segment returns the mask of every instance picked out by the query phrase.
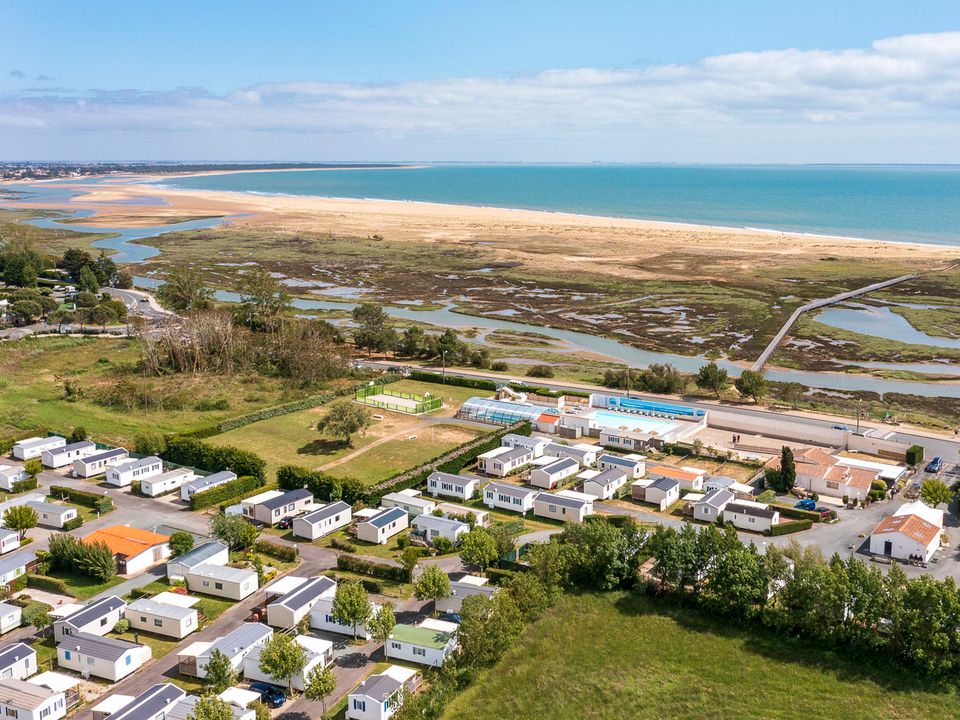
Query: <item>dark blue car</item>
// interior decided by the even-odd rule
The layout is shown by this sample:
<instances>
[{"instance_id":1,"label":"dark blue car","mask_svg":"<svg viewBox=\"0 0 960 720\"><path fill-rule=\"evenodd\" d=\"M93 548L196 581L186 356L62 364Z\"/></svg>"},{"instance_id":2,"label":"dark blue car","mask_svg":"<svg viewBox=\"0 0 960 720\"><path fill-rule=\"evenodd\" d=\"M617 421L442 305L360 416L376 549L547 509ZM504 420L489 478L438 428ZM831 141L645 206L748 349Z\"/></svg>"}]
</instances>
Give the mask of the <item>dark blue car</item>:
<instances>
[{"instance_id":1,"label":"dark blue car","mask_svg":"<svg viewBox=\"0 0 960 720\"><path fill-rule=\"evenodd\" d=\"M279 708L286 702L286 695L279 687L263 682L255 682L250 685L252 690L260 693L262 702L271 708Z\"/></svg>"},{"instance_id":2,"label":"dark blue car","mask_svg":"<svg viewBox=\"0 0 960 720\"><path fill-rule=\"evenodd\" d=\"M816 511L816 502L809 498L801 500L795 504L795 508L807 511Z\"/></svg>"},{"instance_id":3,"label":"dark blue car","mask_svg":"<svg viewBox=\"0 0 960 720\"><path fill-rule=\"evenodd\" d=\"M943 467L943 462L941 457L936 456L928 463L926 467L926 471L932 473L938 473L942 471Z\"/></svg>"}]
</instances>

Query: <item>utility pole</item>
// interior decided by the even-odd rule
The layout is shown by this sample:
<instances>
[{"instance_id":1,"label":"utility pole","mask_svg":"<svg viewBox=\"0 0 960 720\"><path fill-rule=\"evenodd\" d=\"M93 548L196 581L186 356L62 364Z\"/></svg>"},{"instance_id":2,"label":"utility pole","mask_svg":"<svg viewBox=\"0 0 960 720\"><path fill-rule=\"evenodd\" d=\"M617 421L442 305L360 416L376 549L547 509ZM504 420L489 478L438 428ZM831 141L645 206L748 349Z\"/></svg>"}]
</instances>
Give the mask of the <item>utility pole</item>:
<instances>
[{"instance_id":1,"label":"utility pole","mask_svg":"<svg viewBox=\"0 0 960 720\"><path fill-rule=\"evenodd\" d=\"M862 407L862 398L858 399L857 413L856 426L856 431L858 435L860 432L860 422Z\"/></svg>"},{"instance_id":2,"label":"utility pole","mask_svg":"<svg viewBox=\"0 0 960 720\"><path fill-rule=\"evenodd\" d=\"M441 350L442 368L442 384L445 384L445 358L446 352L444 349L442 352Z\"/></svg>"},{"instance_id":3,"label":"utility pole","mask_svg":"<svg viewBox=\"0 0 960 720\"><path fill-rule=\"evenodd\" d=\"M626 395L629 399L631 390L631 378L632 372L631 368L628 364L625 372L626 382Z\"/></svg>"}]
</instances>

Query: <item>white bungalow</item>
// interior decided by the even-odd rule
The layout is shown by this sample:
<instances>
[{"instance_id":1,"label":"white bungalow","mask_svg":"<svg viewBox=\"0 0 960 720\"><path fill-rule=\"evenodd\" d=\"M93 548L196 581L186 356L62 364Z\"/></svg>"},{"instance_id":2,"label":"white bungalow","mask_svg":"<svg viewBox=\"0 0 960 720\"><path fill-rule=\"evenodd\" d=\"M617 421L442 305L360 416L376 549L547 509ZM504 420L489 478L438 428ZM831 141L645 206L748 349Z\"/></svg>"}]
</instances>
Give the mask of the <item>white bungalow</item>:
<instances>
[{"instance_id":1,"label":"white bungalow","mask_svg":"<svg viewBox=\"0 0 960 720\"><path fill-rule=\"evenodd\" d=\"M36 651L26 643L18 642L0 648L0 677L5 679L10 678L23 680L35 674L38 668Z\"/></svg>"},{"instance_id":2,"label":"white bungalow","mask_svg":"<svg viewBox=\"0 0 960 720\"><path fill-rule=\"evenodd\" d=\"M434 496L441 495L455 497L462 500L472 499L475 495L480 478L434 471L427 478L427 491Z\"/></svg>"},{"instance_id":3,"label":"white bungalow","mask_svg":"<svg viewBox=\"0 0 960 720\"><path fill-rule=\"evenodd\" d=\"M715 523L723 517L723 512L727 505L735 500L734 492L722 487L710 490L701 499L693 504L693 515L695 519L705 522Z\"/></svg>"},{"instance_id":4,"label":"white bungalow","mask_svg":"<svg viewBox=\"0 0 960 720\"><path fill-rule=\"evenodd\" d=\"M525 448L511 448L502 446L477 456L477 467L480 472L499 477L505 477L533 461L534 457L533 452Z\"/></svg>"},{"instance_id":5,"label":"white bungalow","mask_svg":"<svg viewBox=\"0 0 960 720\"><path fill-rule=\"evenodd\" d=\"M737 500L727 504L723 511L723 523L729 522L739 529L761 532L768 531L779 522L779 512L766 504L743 500Z\"/></svg>"},{"instance_id":6,"label":"white bungalow","mask_svg":"<svg viewBox=\"0 0 960 720\"><path fill-rule=\"evenodd\" d=\"M41 451L40 455L42 463L46 468L57 469L72 464L75 460L96 454L97 450L95 442L85 440Z\"/></svg>"},{"instance_id":7,"label":"white bungalow","mask_svg":"<svg viewBox=\"0 0 960 720\"><path fill-rule=\"evenodd\" d=\"M0 602L0 635L20 627L22 616L22 610L21 606ZM0 662L0 677L3 677L2 673L4 669L2 662ZM3 650L0 650L0 658L2 658Z\"/></svg>"},{"instance_id":8,"label":"white bungalow","mask_svg":"<svg viewBox=\"0 0 960 720\"><path fill-rule=\"evenodd\" d=\"M196 474L189 468L179 468L167 471L154 476L141 479L140 492L150 497L157 497L173 491L192 481L196 478Z\"/></svg>"},{"instance_id":9,"label":"white bungalow","mask_svg":"<svg viewBox=\"0 0 960 720\"><path fill-rule=\"evenodd\" d=\"M415 670L397 665L392 665L381 673L371 675L348 695L345 717L349 720L387 720L394 715L402 704L405 695L414 691L419 676Z\"/></svg>"},{"instance_id":10,"label":"white bungalow","mask_svg":"<svg viewBox=\"0 0 960 720\"><path fill-rule=\"evenodd\" d=\"M263 646L273 635L273 629L261 623L248 622L241 625L226 635L211 642L198 640L178 653L178 669L181 674L203 679L207 677L206 667L214 651L219 651L227 656L233 669L238 671L242 666L245 658L254 648Z\"/></svg>"},{"instance_id":11,"label":"white bungalow","mask_svg":"<svg viewBox=\"0 0 960 720\"><path fill-rule=\"evenodd\" d=\"M586 517L594 512L593 505L595 498L594 496L567 490L563 490L556 493L542 492L538 493L534 500L534 514L538 516L568 522L583 522Z\"/></svg>"},{"instance_id":12,"label":"white bungalow","mask_svg":"<svg viewBox=\"0 0 960 720\"><path fill-rule=\"evenodd\" d=\"M104 473L108 467L124 461L129 457L128 451L123 448L114 448L112 449L96 453L85 457L79 458L73 462L73 467L72 471L74 476L89 478Z\"/></svg>"},{"instance_id":13,"label":"white bungalow","mask_svg":"<svg viewBox=\"0 0 960 720\"><path fill-rule=\"evenodd\" d=\"M583 493L590 495L601 500L606 500L614 498L621 488L625 486L627 482L627 475L625 471L619 468L615 468L601 471L584 480L583 485Z\"/></svg>"},{"instance_id":14,"label":"white bungalow","mask_svg":"<svg viewBox=\"0 0 960 720\"><path fill-rule=\"evenodd\" d=\"M425 618L419 625L396 624L384 644L384 651L387 659L420 664L432 667L441 667L448 656L454 652L457 646L456 633L458 627L455 623Z\"/></svg>"},{"instance_id":15,"label":"white bungalow","mask_svg":"<svg viewBox=\"0 0 960 720\"><path fill-rule=\"evenodd\" d=\"M232 481L237 480L237 475L230 471L222 471L206 476L199 477L182 485L180 489L181 491L181 499L184 501L189 501L191 496L199 492L203 492L214 488Z\"/></svg>"},{"instance_id":16,"label":"white bungalow","mask_svg":"<svg viewBox=\"0 0 960 720\"><path fill-rule=\"evenodd\" d=\"M152 652L150 647L112 638L102 637L87 633L77 633L61 641L57 647L57 661L59 666L87 676L91 675L115 682L133 673L151 658Z\"/></svg>"},{"instance_id":17,"label":"white bungalow","mask_svg":"<svg viewBox=\"0 0 960 720\"><path fill-rule=\"evenodd\" d=\"M285 518L303 513L308 506L313 503L313 495L308 489L299 488L283 492L274 490L263 492L240 502L241 514L249 520L268 526L273 526Z\"/></svg>"},{"instance_id":18,"label":"white bungalow","mask_svg":"<svg viewBox=\"0 0 960 720\"><path fill-rule=\"evenodd\" d=\"M352 520L352 511L350 505L342 501L335 501L295 518L292 523L292 532L295 537L311 540L317 540L340 528L348 526Z\"/></svg>"},{"instance_id":19,"label":"white bungalow","mask_svg":"<svg viewBox=\"0 0 960 720\"><path fill-rule=\"evenodd\" d=\"M753 496L753 487L749 485L724 476L712 476L704 480L703 485L703 492L708 493L713 490L721 488L726 489L733 493L739 499L750 500Z\"/></svg>"},{"instance_id":20,"label":"white bungalow","mask_svg":"<svg viewBox=\"0 0 960 720\"><path fill-rule=\"evenodd\" d=\"M414 534L421 536L432 544L439 538L443 537L455 544L470 530L470 526L463 522L439 516L429 515L422 515L414 518L412 526Z\"/></svg>"},{"instance_id":21,"label":"white bungalow","mask_svg":"<svg viewBox=\"0 0 960 720\"><path fill-rule=\"evenodd\" d=\"M227 545L217 541L209 541L191 549L186 553L168 561L166 565L167 580L174 581L183 580L187 572L203 565L210 565L225 566L229 561L229 549Z\"/></svg>"},{"instance_id":22,"label":"white bungalow","mask_svg":"<svg viewBox=\"0 0 960 720\"><path fill-rule=\"evenodd\" d=\"M38 519L38 524L46 527L63 528L66 523L77 518L78 514L77 509L71 506L38 501L29 501L23 504L32 509L37 513Z\"/></svg>"},{"instance_id":23,"label":"white bungalow","mask_svg":"<svg viewBox=\"0 0 960 720\"><path fill-rule=\"evenodd\" d=\"M591 467L596 463L597 457L601 450L598 446L587 444L566 445L558 443L550 443L544 449L544 455L559 458L569 457L575 460L583 467Z\"/></svg>"},{"instance_id":24,"label":"white bungalow","mask_svg":"<svg viewBox=\"0 0 960 720\"><path fill-rule=\"evenodd\" d=\"M380 505L385 508L394 507L398 507L404 509L410 517L415 517L421 515L432 513L436 507L436 503L432 500L422 497L420 491L411 488L386 494L382 497Z\"/></svg>"},{"instance_id":25,"label":"white bungalow","mask_svg":"<svg viewBox=\"0 0 960 720\"><path fill-rule=\"evenodd\" d=\"M534 499L538 490L504 483L490 483L483 489L483 503L491 508L499 508L524 514L532 509Z\"/></svg>"},{"instance_id":26,"label":"white bungalow","mask_svg":"<svg viewBox=\"0 0 960 720\"><path fill-rule=\"evenodd\" d=\"M17 465L12 466L4 464L0 464L0 488L8 492L13 491L14 484L21 481L26 480L29 476L23 466Z\"/></svg>"},{"instance_id":27,"label":"white bungalow","mask_svg":"<svg viewBox=\"0 0 960 720\"><path fill-rule=\"evenodd\" d=\"M356 537L364 541L379 544L386 544L390 538L407 529L409 525L407 512L403 508L395 507L384 508L367 519L357 523L355 529Z\"/></svg>"},{"instance_id":28,"label":"white bungalow","mask_svg":"<svg viewBox=\"0 0 960 720\"><path fill-rule=\"evenodd\" d=\"M23 551L4 556L0 561L0 585L10 584L14 580L27 572L27 568L37 561L37 557L33 552L27 551Z\"/></svg>"},{"instance_id":29,"label":"white bungalow","mask_svg":"<svg viewBox=\"0 0 960 720\"><path fill-rule=\"evenodd\" d=\"M631 480L643 477L646 471L646 457L639 455L633 455L621 456L607 453L600 455L597 459L597 466L601 471L615 469L623 470Z\"/></svg>"},{"instance_id":30,"label":"white bungalow","mask_svg":"<svg viewBox=\"0 0 960 720\"><path fill-rule=\"evenodd\" d=\"M437 508L442 514L442 516L447 518L457 520L485 528L489 526L491 522L490 515L488 511L476 508L448 503L440 503Z\"/></svg>"},{"instance_id":31,"label":"white bungalow","mask_svg":"<svg viewBox=\"0 0 960 720\"><path fill-rule=\"evenodd\" d=\"M487 578L466 574L458 577L451 577L451 594L444 598L438 598L435 602L436 612L445 613L459 613L465 598L476 595L481 595L490 598L498 591L498 586L490 585Z\"/></svg>"},{"instance_id":32,"label":"white bungalow","mask_svg":"<svg viewBox=\"0 0 960 720\"><path fill-rule=\"evenodd\" d=\"M0 715L18 720L59 720L66 715L66 707L65 692L57 691L19 679L0 679Z\"/></svg>"},{"instance_id":33,"label":"white bungalow","mask_svg":"<svg viewBox=\"0 0 960 720\"><path fill-rule=\"evenodd\" d=\"M50 436L45 438L35 437L16 442L11 450L14 458L20 460L26 460L41 457L42 453L46 451L64 447L67 443L65 438L58 436Z\"/></svg>"},{"instance_id":34,"label":"white bungalow","mask_svg":"<svg viewBox=\"0 0 960 720\"><path fill-rule=\"evenodd\" d=\"M703 490L703 484L706 477L706 471L698 468L688 467L656 466L648 470L648 477L653 480L668 479L676 481L679 485L680 490L699 492Z\"/></svg>"},{"instance_id":35,"label":"white bungalow","mask_svg":"<svg viewBox=\"0 0 960 720\"><path fill-rule=\"evenodd\" d=\"M17 549L21 546L19 532L0 527L0 555L2 555Z\"/></svg>"},{"instance_id":36,"label":"white bungalow","mask_svg":"<svg viewBox=\"0 0 960 720\"><path fill-rule=\"evenodd\" d=\"M266 623L273 627L283 629L297 628L302 619L307 616L322 598L334 598L337 586L336 581L324 576L319 576L307 579L292 590L267 605Z\"/></svg>"},{"instance_id":37,"label":"white bungalow","mask_svg":"<svg viewBox=\"0 0 960 720\"><path fill-rule=\"evenodd\" d=\"M333 643L328 640L305 635L299 635L295 637L295 642L303 648L306 656L306 663L301 671L294 675L290 680L292 687L296 690L303 692L306 682L305 680L315 668L323 668L333 663ZM275 684L276 680L260 668L260 656L263 646L255 646L244 658L243 667L244 679L253 682L264 682Z\"/></svg>"},{"instance_id":38,"label":"white bungalow","mask_svg":"<svg viewBox=\"0 0 960 720\"><path fill-rule=\"evenodd\" d=\"M580 469L580 464L574 459L569 457L559 458L548 464L532 469L529 474L529 483L535 487L552 490L565 480L577 474Z\"/></svg>"},{"instance_id":39,"label":"white bungalow","mask_svg":"<svg viewBox=\"0 0 960 720\"><path fill-rule=\"evenodd\" d=\"M357 638L370 639L370 634L368 628L362 624L356 627L338 622L332 614L333 601L335 594L321 597L309 613L311 628L325 632L352 636L356 634ZM370 617L374 616L380 609L380 605L370 600Z\"/></svg>"},{"instance_id":40,"label":"white bungalow","mask_svg":"<svg viewBox=\"0 0 960 720\"><path fill-rule=\"evenodd\" d=\"M53 629L55 642L62 642L75 635L82 633L91 635L102 636L113 630L118 621L123 618L127 604L124 600L117 596L108 596L89 603L72 613L54 622Z\"/></svg>"},{"instance_id":41,"label":"white bungalow","mask_svg":"<svg viewBox=\"0 0 960 720\"><path fill-rule=\"evenodd\" d=\"M658 506L662 512L679 500L680 485L677 481L669 478L662 478L658 480L635 481L632 485L632 491L634 499L641 499L645 502ZM638 491L642 488L643 498L637 498Z\"/></svg>"},{"instance_id":42,"label":"white bungalow","mask_svg":"<svg viewBox=\"0 0 960 720\"><path fill-rule=\"evenodd\" d=\"M549 439L508 433L501 438L501 446L511 448L520 448L531 451L534 458L540 458L544 453L544 448L552 443Z\"/></svg>"},{"instance_id":43,"label":"white bungalow","mask_svg":"<svg viewBox=\"0 0 960 720\"><path fill-rule=\"evenodd\" d=\"M160 475L163 471L163 461L158 457L152 456L133 460L108 467L106 471L106 480L109 484L120 487L130 486L135 481L139 481Z\"/></svg>"},{"instance_id":44,"label":"white bungalow","mask_svg":"<svg viewBox=\"0 0 960 720\"><path fill-rule=\"evenodd\" d=\"M199 628L198 611L194 608L160 602L153 599L143 598L133 602L126 608L125 617L134 629L168 637L182 639Z\"/></svg>"},{"instance_id":45,"label":"white bungalow","mask_svg":"<svg viewBox=\"0 0 960 720\"><path fill-rule=\"evenodd\" d=\"M184 572L184 579L190 591L216 596L239 601L244 599L257 590L258 586L258 576L255 570L243 568L235 568L211 564L202 564Z\"/></svg>"}]
</instances>

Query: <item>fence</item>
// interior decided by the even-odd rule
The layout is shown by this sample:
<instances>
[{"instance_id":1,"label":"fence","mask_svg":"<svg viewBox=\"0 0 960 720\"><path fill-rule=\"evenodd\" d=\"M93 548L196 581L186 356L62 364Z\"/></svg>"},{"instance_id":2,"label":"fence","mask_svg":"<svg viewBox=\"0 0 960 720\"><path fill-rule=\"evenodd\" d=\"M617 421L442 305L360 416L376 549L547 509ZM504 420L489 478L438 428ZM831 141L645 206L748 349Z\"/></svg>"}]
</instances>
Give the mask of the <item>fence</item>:
<instances>
[{"instance_id":1,"label":"fence","mask_svg":"<svg viewBox=\"0 0 960 720\"><path fill-rule=\"evenodd\" d=\"M442 401L440 397L426 397L411 393L404 393L389 389L383 385L370 385L357 388L355 395L355 400L384 409L411 414L421 414L442 408ZM374 398L378 395L413 401L409 404L391 403L385 400Z\"/></svg>"}]
</instances>

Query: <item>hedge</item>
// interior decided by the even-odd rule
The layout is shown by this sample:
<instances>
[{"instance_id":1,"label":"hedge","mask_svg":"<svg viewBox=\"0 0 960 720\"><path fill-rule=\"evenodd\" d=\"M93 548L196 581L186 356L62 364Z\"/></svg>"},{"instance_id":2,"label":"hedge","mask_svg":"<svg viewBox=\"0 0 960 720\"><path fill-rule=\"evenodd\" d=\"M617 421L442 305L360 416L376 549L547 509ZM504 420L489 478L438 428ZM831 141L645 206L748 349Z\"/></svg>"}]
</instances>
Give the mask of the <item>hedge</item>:
<instances>
[{"instance_id":1,"label":"hedge","mask_svg":"<svg viewBox=\"0 0 960 720\"><path fill-rule=\"evenodd\" d=\"M36 489L39 485L38 480L34 477L27 477L29 478L12 483L12 493L19 493L30 490Z\"/></svg>"},{"instance_id":2,"label":"hedge","mask_svg":"<svg viewBox=\"0 0 960 720\"><path fill-rule=\"evenodd\" d=\"M78 528L82 526L84 522L83 518L79 516L65 522L61 528L63 532L68 532Z\"/></svg>"},{"instance_id":3,"label":"hedge","mask_svg":"<svg viewBox=\"0 0 960 720\"><path fill-rule=\"evenodd\" d=\"M72 594L64 581L58 578L40 575L31 575L27 575L27 586L38 589L60 594L68 595Z\"/></svg>"},{"instance_id":4,"label":"hedge","mask_svg":"<svg viewBox=\"0 0 960 720\"><path fill-rule=\"evenodd\" d=\"M52 496L64 497L73 503L87 507L89 507L102 514L111 511L113 507L112 499L107 496L74 489L63 486L51 485L48 494Z\"/></svg>"},{"instance_id":5,"label":"hedge","mask_svg":"<svg viewBox=\"0 0 960 720\"><path fill-rule=\"evenodd\" d=\"M358 552L357 546L350 542L336 537L332 537L330 543L332 548L345 552L354 553Z\"/></svg>"},{"instance_id":6,"label":"hedge","mask_svg":"<svg viewBox=\"0 0 960 720\"><path fill-rule=\"evenodd\" d=\"M258 540L254 546L257 551L282 561L287 562L296 562L299 554L297 547L283 545L264 540Z\"/></svg>"},{"instance_id":7,"label":"hedge","mask_svg":"<svg viewBox=\"0 0 960 720\"><path fill-rule=\"evenodd\" d=\"M165 437L167 447L161 454L162 458L171 462L204 470L212 473L229 470L240 476L252 476L261 481L265 481L266 462L253 452L230 446L215 446L205 443L194 437L179 435Z\"/></svg>"},{"instance_id":8,"label":"hedge","mask_svg":"<svg viewBox=\"0 0 960 720\"><path fill-rule=\"evenodd\" d=\"M262 478L251 476L243 476L235 480L192 495L190 499L190 510L199 510L223 502L231 500L263 486L264 482Z\"/></svg>"},{"instance_id":9,"label":"hedge","mask_svg":"<svg viewBox=\"0 0 960 720\"><path fill-rule=\"evenodd\" d=\"M477 378L448 375L444 376L435 372L423 371L412 371L409 375L410 380L449 385L474 389L495 391L498 387L506 385L518 391L549 397L571 396L576 397L589 397L589 393L581 391L555 391L544 387L515 382L497 382L483 378Z\"/></svg>"},{"instance_id":10,"label":"hedge","mask_svg":"<svg viewBox=\"0 0 960 720\"><path fill-rule=\"evenodd\" d=\"M497 568L487 568L487 574L488 578L493 585L500 585L512 579L517 574L516 571Z\"/></svg>"},{"instance_id":11,"label":"hedge","mask_svg":"<svg viewBox=\"0 0 960 720\"><path fill-rule=\"evenodd\" d=\"M384 586L382 581L370 578L359 578L358 580L368 593L383 594ZM327 575L332 579L339 584L352 581L352 579L344 576L340 576L335 573Z\"/></svg>"},{"instance_id":12,"label":"hedge","mask_svg":"<svg viewBox=\"0 0 960 720\"><path fill-rule=\"evenodd\" d=\"M403 567L373 562L353 556L340 554L337 558L337 568L341 570L397 582L407 582L411 579L408 571Z\"/></svg>"},{"instance_id":13,"label":"hedge","mask_svg":"<svg viewBox=\"0 0 960 720\"><path fill-rule=\"evenodd\" d=\"M278 485L281 489L288 490L298 489L306 487L316 498L330 500L342 500L351 505L366 498L366 490L360 481L350 477L338 478L319 471L313 471L301 466L291 465L280 466L277 472Z\"/></svg>"},{"instance_id":14,"label":"hedge","mask_svg":"<svg viewBox=\"0 0 960 720\"><path fill-rule=\"evenodd\" d=\"M925 451L922 445L914 444L908 448L905 454L905 459L908 465L914 466L920 464L923 460Z\"/></svg>"},{"instance_id":15,"label":"hedge","mask_svg":"<svg viewBox=\"0 0 960 720\"><path fill-rule=\"evenodd\" d=\"M771 507L775 508L782 516L798 520L808 520L814 523L819 523L822 519L820 513L816 512L808 511L786 505L774 504Z\"/></svg>"},{"instance_id":16,"label":"hedge","mask_svg":"<svg viewBox=\"0 0 960 720\"><path fill-rule=\"evenodd\" d=\"M812 525L813 521L809 519L795 520L789 522L776 524L766 533L770 536L778 536L795 533L809 529Z\"/></svg>"}]
</instances>

